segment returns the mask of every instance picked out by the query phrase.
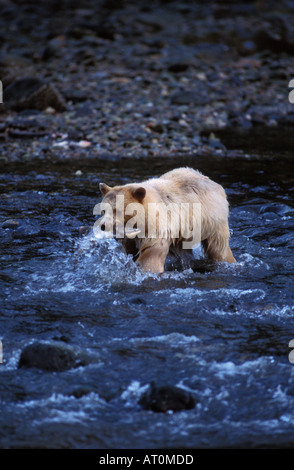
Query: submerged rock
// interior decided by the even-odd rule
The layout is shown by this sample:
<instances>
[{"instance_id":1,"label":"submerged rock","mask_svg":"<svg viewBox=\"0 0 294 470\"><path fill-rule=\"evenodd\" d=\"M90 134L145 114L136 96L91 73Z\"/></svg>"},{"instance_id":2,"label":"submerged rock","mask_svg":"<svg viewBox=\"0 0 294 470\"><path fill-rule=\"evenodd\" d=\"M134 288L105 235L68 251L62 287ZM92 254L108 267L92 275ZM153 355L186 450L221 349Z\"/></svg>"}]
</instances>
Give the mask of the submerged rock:
<instances>
[{"instance_id":1,"label":"submerged rock","mask_svg":"<svg viewBox=\"0 0 294 470\"><path fill-rule=\"evenodd\" d=\"M180 411L186 409L191 409L195 407L196 402L193 396L188 392L178 387L169 385L161 386L157 386L152 382L148 391L143 394L138 403L146 410L151 410L157 412L165 412L169 410L176 411Z\"/></svg>"},{"instance_id":2,"label":"submerged rock","mask_svg":"<svg viewBox=\"0 0 294 470\"><path fill-rule=\"evenodd\" d=\"M83 226L79 227L79 236L82 237L87 235L91 232L92 228L91 226Z\"/></svg>"},{"instance_id":3,"label":"submerged rock","mask_svg":"<svg viewBox=\"0 0 294 470\"><path fill-rule=\"evenodd\" d=\"M82 397L91 393L97 393L97 391L94 387L86 385L82 385L82 386L76 388L69 393L69 396L73 396L78 399Z\"/></svg>"},{"instance_id":4,"label":"submerged rock","mask_svg":"<svg viewBox=\"0 0 294 470\"><path fill-rule=\"evenodd\" d=\"M46 371L54 372L53 371L59 372L86 365L94 361L86 353L73 347L60 342L47 342L35 342L25 347L21 354L18 365L18 368L30 368L34 367Z\"/></svg>"},{"instance_id":5,"label":"submerged rock","mask_svg":"<svg viewBox=\"0 0 294 470\"><path fill-rule=\"evenodd\" d=\"M2 228L7 229L5 228L13 229L17 229L19 227L20 223L20 222L14 219L8 219L2 223Z\"/></svg>"}]
</instances>

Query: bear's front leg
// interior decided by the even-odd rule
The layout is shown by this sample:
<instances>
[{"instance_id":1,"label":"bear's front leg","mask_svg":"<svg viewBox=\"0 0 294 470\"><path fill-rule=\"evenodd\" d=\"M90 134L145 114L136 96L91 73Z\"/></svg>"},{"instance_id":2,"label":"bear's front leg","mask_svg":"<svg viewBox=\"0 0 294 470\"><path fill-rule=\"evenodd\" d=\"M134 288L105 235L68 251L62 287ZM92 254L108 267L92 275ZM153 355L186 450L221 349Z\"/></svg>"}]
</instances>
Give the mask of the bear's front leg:
<instances>
[{"instance_id":1,"label":"bear's front leg","mask_svg":"<svg viewBox=\"0 0 294 470\"><path fill-rule=\"evenodd\" d=\"M137 261L140 266L143 270L147 272L158 273L163 273L165 266L165 261L169 251L170 242L166 240L160 240L151 245L143 246L140 250L140 255Z\"/></svg>"}]
</instances>

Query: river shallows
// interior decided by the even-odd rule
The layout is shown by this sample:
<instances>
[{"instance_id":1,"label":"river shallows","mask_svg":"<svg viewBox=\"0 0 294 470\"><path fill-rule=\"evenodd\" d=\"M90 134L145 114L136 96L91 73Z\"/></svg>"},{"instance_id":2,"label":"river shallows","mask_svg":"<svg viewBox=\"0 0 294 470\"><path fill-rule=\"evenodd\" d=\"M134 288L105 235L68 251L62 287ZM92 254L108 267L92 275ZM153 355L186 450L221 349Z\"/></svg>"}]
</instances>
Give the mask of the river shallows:
<instances>
[{"instance_id":1,"label":"river shallows","mask_svg":"<svg viewBox=\"0 0 294 470\"><path fill-rule=\"evenodd\" d=\"M261 158L225 159L198 158L193 160L96 162L56 165L9 167L1 175L1 220L17 219L20 223L17 229L1 228L1 311L0 336L3 346L3 363L0 367L0 447L94 448L179 448L239 446L292 446L294 407L293 365L288 360L290 340L294 338L293 295L293 177L291 160L285 154L278 162L270 156ZM216 266L194 263L183 270L170 263L167 272L159 276L142 274L114 240L94 241L90 235L79 238L79 226L94 224L93 207L99 200L98 183L102 180L108 184L125 183L156 175L184 164L197 168L223 185L227 191L231 208L232 249L238 261L234 266L221 263ZM45 372L38 369L17 369L20 353L27 344L40 340L60 341L91 354L96 359L92 364L62 372ZM192 393L196 400L196 408L176 413L156 413L142 409L138 402L150 381L178 386Z\"/></svg>"}]
</instances>

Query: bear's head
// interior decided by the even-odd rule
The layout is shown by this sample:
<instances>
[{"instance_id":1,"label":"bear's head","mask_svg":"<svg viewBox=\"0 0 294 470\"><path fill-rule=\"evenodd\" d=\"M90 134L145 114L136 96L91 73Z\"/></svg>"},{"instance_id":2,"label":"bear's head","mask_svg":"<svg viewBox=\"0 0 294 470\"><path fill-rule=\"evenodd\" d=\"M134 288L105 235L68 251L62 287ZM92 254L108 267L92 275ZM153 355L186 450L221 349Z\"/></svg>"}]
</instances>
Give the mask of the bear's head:
<instances>
[{"instance_id":1,"label":"bear's head","mask_svg":"<svg viewBox=\"0 0 294 470\"><path fill-rule=\"evenodd\" d=\"M96 206L96 215L102 215L95 224L95 228L116 238L133 238L137 236L144 236L145 232L145 206L146 190L141 184L130 184L123 186L110 187L104 183L100 183L99 187L103 197L102 202Z\"/></svg>"}]
</instances>

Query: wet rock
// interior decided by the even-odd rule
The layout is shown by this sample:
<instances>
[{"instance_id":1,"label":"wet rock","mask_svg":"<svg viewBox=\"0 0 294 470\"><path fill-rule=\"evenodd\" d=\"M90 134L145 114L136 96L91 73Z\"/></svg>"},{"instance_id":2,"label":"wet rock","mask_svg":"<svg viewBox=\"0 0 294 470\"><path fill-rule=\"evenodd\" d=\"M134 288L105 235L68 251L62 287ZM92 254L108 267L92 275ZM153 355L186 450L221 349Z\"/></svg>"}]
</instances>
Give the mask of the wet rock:
<instances>
[{"instance_id":1,"label":"wet rock","mask_svg":"<svg viewBox=\"0 0 294 470\"><path fill-rule=\"evenodd\" d=\"M74 117L77 118L92 116L94 113L94 109L89 103L85 103L78 107Z\"/></svg>"},{"instance_id":2,"label":"wet rock","mask_svg":"<svg viewBox=\"0 0 294 470\"><path fill-rule=\"evenodd\" d=\"M163 57L163 63L165 64L168 71L176 74L188 71L189 68L197 66L198 62L192 54L188 53L185 47L176 47L173 51L169 53L167 57Z\"/></svg>"},{"instance_id":3,"label":"wet rock","mask_svg":"<svg viewBox=\"0 0 294 470\"><path fill-rule=\"evenodd\" d=\"M79 48L75 53L73 57L73 61L79 63L83 63L86 65L94 65L96 62L98 58L97 54L92 50L88 48Z\"/></svg>"},{"instance_id":4,"label":"wet rock","mask_svg":"<svg viewBox=\"0 0 294 470\"><path fill-rule=\"evenodd\" d=\"M289 26L283 17L278 15L271 15L267 18L268 22L256 31L253 38L258 50L268 50L272 52L277 53L285 52L292 55L294 54L294 44L291 33L289 30Z\"/></svg>"},{"instance_id":5,"label":"wet rock","mask_svg":"<svg viewBox=\"0 0 294 470\"><path fill-rule=\"evenodd\" d=\"M40 79L32 77L28 77L15 80L8 87L4 89L4 95L3 99L5 107L16 110L32 109L43 110L49 107L51 107L58 111L64 111L66 107L65 101L61 95L52 84L47 83Z\"/></svg>"},{"instance_id":6,"label":"wet rock","mask_svg":"<svg viewBox=\"0 0 294 470\"><path fill-rule=\"evenodd\" d=\"M0 62L0 75L4 88L10 85L14 81L24 76L30 76L35 72L32 66L31 61L22 57L10 55L1 55Z\"/></svg>"},{"instance_id":7,"label":"wet rock","mask_svg":"<svg viewBox=\"0 0 294 470\"><path fill-rule=\"evenodd\" d=\"M40 56L41 60L45 61L45 62L53 58L54 56L58 57L62 54L62 50L64 46L64 37L62 36L58 36L53 38L47 43Z\"/></svg>"},{"instance_id":8,"label":"wet rock","mask_svg":"<svg viewBox=\"0 0 294 470\"><path fill-rule=\"evenodd\" d=\"M21 354L18 365L18 368L37 368L45 371L54 372L54 371L59 372L82 366L89 364L92 360L86 353L73 347L60 342L35 342L25 347Z\"/></svg>"},{"instance_id":9,"label":"wet rock","mask_svg":"<svg viewBox=\"0 0 294 470\"><path fill-rule=\"evenodd\" d=\"M134 298L129 301L133 304L140 305L147 305L147 304L146 300L140 297L134 297Z\"/></svg>"},{"instance_id":10,"label":"wet rock","mask_svg":"<svg viewBox=\"0 0 294 470\"><path fill-rule=\"evenodd\" d=\"M164 126L160 123L150 123L146 126L153 131L153 132L158 133L160 134L164 132Z\"/></svg>"},{"instance_id":11,"label":"wet rock","mask_svg":"<svg viewBox=\"0 0 294 470\"><path fill-rule=\"evenodd\" d=\"M200 106L208 104L210 100L208 95L203 93L200 93L192 91L182 91L172 94L172 95L170 99L171 100L171 104L182 105L188 105L192 104L193 105Z\"/></svg>"},{"instance_id":12,"label":"wet rock","mask_svg":"<svg viewBox=\"0 0 294 470\"><path fill-rule=\"evenodd\" d=\"M255 15L258 13L257 6L254 4L250 4L250 2L240 3L241 4L237 3L235 4L232 2L228 2L228 5L224 4L218 5L216 1L216 3L214 7L214 17L217 18L224 18L228 17L232 18L237 17L240 15L245 16Z\"/></svg>"},{"instance_id":13,"label":"wet rock","mask_svg":"<svg viewBox=\"0 0 294 470\"><path fill-rule=\"evenodd\" d=\"M169 385L161 386L157 386L152 382L148 391L141 396L139 403L143 408L147 410L151 410L157 412L165 412L169 410L175 411L179 411L187 409L191 409L195 407L196 402L193 396L188 392L178 387Z\"/></svg>"},{"instance_id":14,"label":"wet rock","mask_svg":"<svg viewBox=\"0 0 294 470\"><path fill-rule=\"evenodd\" d=\"M91 393L97 393L97 390L90 386L84 385L74 389L74 390L68 395L73 396L78 399L82 397Z\"/></svg>"},{"instance_id":15,"label":"wet rock","mask_svg":"<svg viewBox=\"0 0 294 470\"><path fill-rule=\"evenodd\" d=\"M75 103L86 101L88 99L88 95L87 92L84 91L79 89L73 89L69 88L69 89L64 90L63 94L64 94L65 99L71 101Z\"/></svg>"},{"instance_id":16,"label":"wet rock","mask_svg":"<svg viewBox=\"0 0 294 470\"><path fill-rule=\"evenodd\" d=\"M46 135L49 131L46 124L42 118L38 116L35 118L32 110L29 111L23 111L19 113L19 118L11 120L6 125L6 132L9 137L18 138L24 138L41 137ZM36 110L35 113L39 113Z\"/></svg>"},{"instance_id":17,"label":"wet rock","mask_svg":"<svg viewBox=\"0 0 294 470\"><path fill-rule=\"evenodd\" d=\"M14 219L8 219L2 224L2 228L7 229L5 228L13 229L17 229L19 227L20 223L20 222Z\"/></svg>"},{"instance_id":18,"label":"wet rock","mask_svg":"<svg viewBox=\"0 0 294 470\"><path fill-rule=\"evenodd\" d=\"M209 144L211 147L215 149L219 149L226 150L225 147L220 140L220 139L215 136L214 133L210 133L209 138Z\"/></svg>"},{"instance_id":19,"label":"wet rock","mask_svg":"<svg viewBox=\"0 0 294 470\"><path fill-rule=\"evenodd\" d=\"M168 70L171 72L177 73L186 71L189 68L190 64L184 61L177 61L173 63L172 63L168 66Z\"/></svg>"},{"instance_id":20,"label":"wet rock","mask_svg":"<svg viewBox=\"0 0 294 470\"><path fill-rule=\"evenodd\" d=\"M137 21L148 28L149 31L154 32L158 32L162 30L165 25L164 23L164 19L160 18L155 12L155 14L151 12L147 12L145 13L141 13L137 15Z\"/></svg>"},{"instance_id":21,"label":"wet rock","mask_svg":"<svg viewBox=\"0 0 294 470\"><path fill-rule=\"evenodd\" d=\"M87 235L91 232L92 228L91 226L81 226L79 229L79 236L82 237Z\"/></svg>"}]
</instances>

